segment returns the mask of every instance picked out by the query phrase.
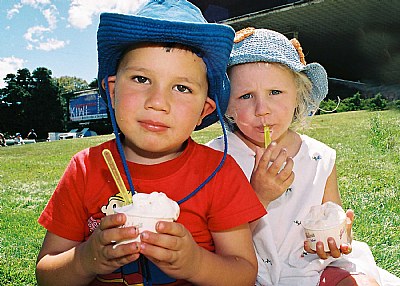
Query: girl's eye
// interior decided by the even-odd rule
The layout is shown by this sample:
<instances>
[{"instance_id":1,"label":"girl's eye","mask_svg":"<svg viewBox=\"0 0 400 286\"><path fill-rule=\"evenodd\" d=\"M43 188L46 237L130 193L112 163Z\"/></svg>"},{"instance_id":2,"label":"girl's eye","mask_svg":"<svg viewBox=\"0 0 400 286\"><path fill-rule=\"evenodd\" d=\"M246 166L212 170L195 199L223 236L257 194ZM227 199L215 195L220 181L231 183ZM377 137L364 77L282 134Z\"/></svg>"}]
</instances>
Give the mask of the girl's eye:
<instances>
[{"instance_id":1,"label":"girl's eye","mask_svg":"<svg viewBox=\"0 0 400 286\"><path fill-rule=\"evenodd\" d=\"M184 93L192 93L192 90L189 88L183 85L178 85L174 88L178 91Z\"/></svg>"},{"instance_id":2,"label":"girl's eye","mask_svg":"<svg viewBox=\"0 0 400 286\"><path fill-rule=\"evenodd\" d=\"M270 93L270 95L278 95L282 93L281 91L277 90L272 90Z\"/></svg>"},{"instance_id":3,"label":"girl's eye","mask_svg":"<svg viewBox=\"0 0 400 286\"><path fill-rule=\"evenodd\" d=\"M133 77L133 80L139 83L144 83L148 82L148 78L141 76L137 76Z\"/></svg>"},{"instance_id":4,"label":"girl's eye","mask_svg":"<svg viewBox=\"0 0 400 286\"><path fill-rule=\"evenodd\" d=\"M249 99L253 97L251 94L245 94L241 96L240 95L239 99Z\"/></svg>"}]
</instances>

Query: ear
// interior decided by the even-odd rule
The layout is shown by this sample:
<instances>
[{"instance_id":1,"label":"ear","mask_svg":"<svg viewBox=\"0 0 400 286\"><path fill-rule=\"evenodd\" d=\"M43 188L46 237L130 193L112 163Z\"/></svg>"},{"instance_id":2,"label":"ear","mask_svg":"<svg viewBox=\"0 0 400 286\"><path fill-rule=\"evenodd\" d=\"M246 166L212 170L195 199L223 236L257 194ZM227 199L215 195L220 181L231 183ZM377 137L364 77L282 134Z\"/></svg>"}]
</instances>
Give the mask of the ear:
<instances>
[{"instance_id":1,"label":"ear","mask_svg":"<svg viewBox=\"0 0 400 286\"><path fill-rule=\"evenodd\" d=\"M204 105L201 115L197 124L198 127L202 122L202 121L205 117L213 112L216 108L216 104L214 100L213 100L209 97L207 97L205 102Z\"/></svg>"},{"instance_id":2,"label":"ear","mask_svg":"<svg viewBox=\"0 0 400 286\"><path fill-rule=\"evenodd\" d=\"M110 76L109 75L108 80L107 84L103 78L102 83L102 87L105 91L105 85L108 84L108 90L109 90L112 107L114 108L115 98L115 86L116 76Z\"/></svg>"}]
</instances>

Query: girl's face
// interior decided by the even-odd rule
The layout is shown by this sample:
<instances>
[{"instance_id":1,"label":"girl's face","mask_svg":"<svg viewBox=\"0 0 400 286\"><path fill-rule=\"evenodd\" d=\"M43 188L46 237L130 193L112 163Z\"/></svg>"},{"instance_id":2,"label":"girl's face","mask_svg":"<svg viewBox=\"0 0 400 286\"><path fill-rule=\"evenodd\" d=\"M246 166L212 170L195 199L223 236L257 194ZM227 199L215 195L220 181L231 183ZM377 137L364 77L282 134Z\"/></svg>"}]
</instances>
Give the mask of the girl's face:
<instances>
[{"instance_id":1,"label":"girl's face","mask_svg":"<svg viewBox=\"0 0 400 286\"><path fill-rule=\"evenodd\" d=\"M275 63L265 63L259 62L236 65L229 70L229 76L231 83L231 93L228 108L226 114L234 119L240 131L238 135L243 139L245 143L250 146L253 144L264 148L264 125L268 126L271 132L271 138L278 143L284 139L291 124L297 103L297 91L293 75L291 71Z\"/></svg>"},{"instance_id":2,"label":"girl's face","mask_svg":"<svg viewBox=\"0 0 400 286\"><path fill-rule=\"evenodd\" d=\"M119 127L125 136L124 146L126 154L128 160L143 164L159 163L176 157L182 149L182 144L187 140L194 129L206 115L210 114L215 108L215 103L207 96L208 86L205 64L202 59L190 51L176 47L172 48L165 48L161 46L151 45L138 47L126 53L121 62L116 76L109 77L110 95L116 118Z\"/></svg>"}]
</instances>

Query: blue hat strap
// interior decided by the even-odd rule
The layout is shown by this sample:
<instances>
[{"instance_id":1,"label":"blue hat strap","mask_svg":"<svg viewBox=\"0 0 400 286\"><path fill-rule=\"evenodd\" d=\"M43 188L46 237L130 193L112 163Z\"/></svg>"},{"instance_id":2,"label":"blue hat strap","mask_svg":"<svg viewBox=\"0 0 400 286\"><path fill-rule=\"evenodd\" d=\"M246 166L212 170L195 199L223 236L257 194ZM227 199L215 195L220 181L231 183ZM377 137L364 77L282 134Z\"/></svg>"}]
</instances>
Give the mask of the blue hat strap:
<instances>
[{"instance_id":1,"label":"blue hat strap","mask_svg":"<svg viewBox=\"0 0 400 286\"><path fill-rule=\"evenodd\" d=\"M108 75L104 78L105 84L105 90L107 98L107 103L110 114L111 121L113 129L113 133L115 134L117 149L119 153L128 182L132 195L135 193L134 185L133 184L128 166L127 165L126 157L125 157L122 145L118 131L118 127L117 125L114 111L112 107L110 94L109 91L108 79Z\"/></svg>"},{"instance_id":2,"label":"blue hat strap","mask_svg":"<svg viewBox=\"0 0 400 286\"><path fill-rule=\"evenodd\" d=\"M227 155L227 145L228 147L227 140L227 136L225 126L223 119L222 113L220 109L218 100L218 96L215 96L216 108L219 120L220 121L223 133L224 143L224 151L223 156L219 164L210 176L202 183L192 192L189 195L182 199L177 202L178 204L182 204L184 202L188 200L200 191L217 173L222 167L226 159Z\"/></svg>"}]
</instances>

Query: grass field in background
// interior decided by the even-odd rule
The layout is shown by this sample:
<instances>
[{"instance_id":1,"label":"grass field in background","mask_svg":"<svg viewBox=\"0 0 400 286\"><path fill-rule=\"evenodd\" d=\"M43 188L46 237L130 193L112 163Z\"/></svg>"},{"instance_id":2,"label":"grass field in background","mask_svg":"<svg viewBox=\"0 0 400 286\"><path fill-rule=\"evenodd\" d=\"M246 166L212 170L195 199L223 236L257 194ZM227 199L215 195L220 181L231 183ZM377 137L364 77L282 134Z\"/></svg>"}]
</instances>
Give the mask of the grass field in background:
<instances>
[{"instance_id":1,"label":"grass field in background","mask_svg":"<svg viewBox=\"0 0 400 286\"><path fill-rule=\"evenodd\" d=\"M326 143L337 151L337 165L340 190L344 208L355 209L356 221L354 225L355 239L369 243L378 265L400 277L400 115L398 111L371 112L361 111L316 116L313 120L310 128L302 132ZM113 137L112 135L100 136L0 148L0 285L35 285L34 269L36 258L45 230L37 224L37 219L47 202L72 155L85 148L96 145ZM221 134L221 127L216 124L204 130L195 132L192 137L200 143L204 143Z\"/></svg>"}]
</instances>

